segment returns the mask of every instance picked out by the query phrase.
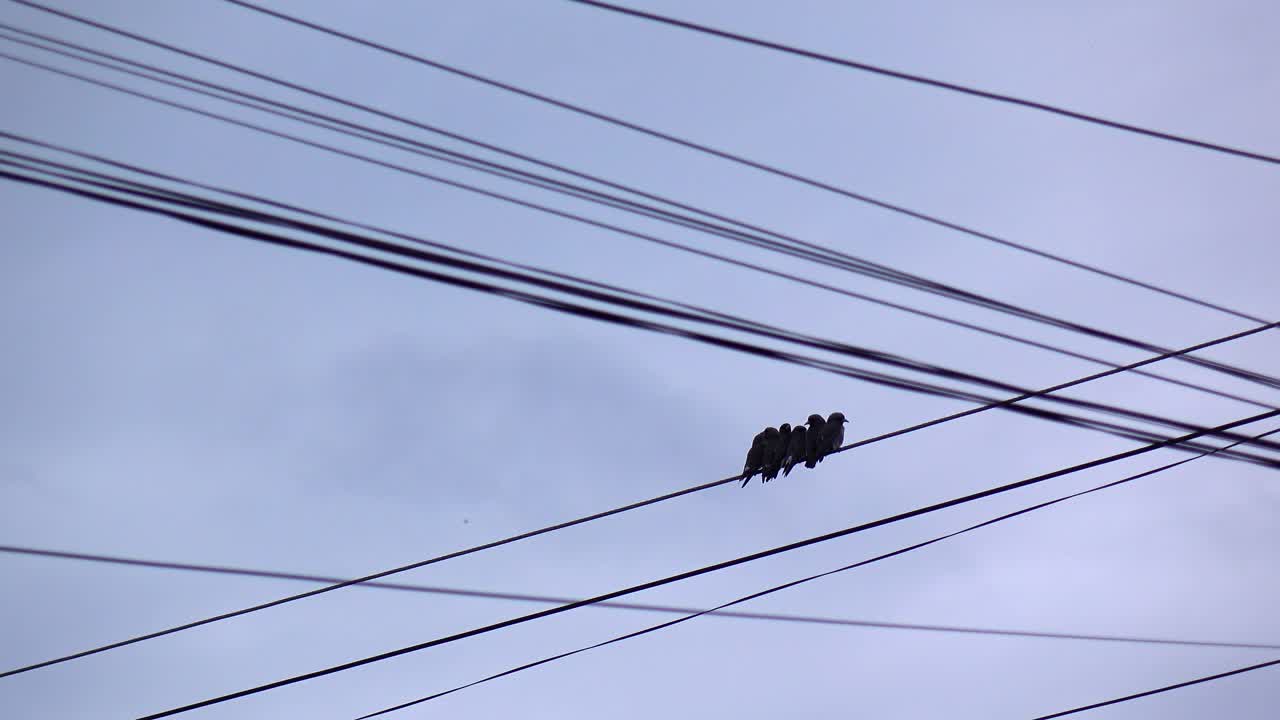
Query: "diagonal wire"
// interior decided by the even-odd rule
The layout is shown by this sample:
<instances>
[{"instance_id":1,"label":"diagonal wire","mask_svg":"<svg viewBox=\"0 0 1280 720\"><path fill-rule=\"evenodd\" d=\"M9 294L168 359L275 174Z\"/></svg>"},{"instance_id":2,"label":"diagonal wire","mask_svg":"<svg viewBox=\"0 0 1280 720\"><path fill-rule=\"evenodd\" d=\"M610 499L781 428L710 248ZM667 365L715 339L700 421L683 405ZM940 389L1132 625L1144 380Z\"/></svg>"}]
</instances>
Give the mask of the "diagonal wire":
<instances>
[{"instance_id":1,"label":"diagonal wire","mask_svg":"<svg viewBox=\"0 0 1280 720\"><path fill-rule=\"evenodd\" d=\"M250 210L221 204L169 190L142 190L54 173L58 177L72 179L106 189L122 191L164 201L175 201L188 206L281 225L354 244L367 249L398 254L416 259L526 282L541 288L567 292L581 298L621 305L629 309L662 314L686 320L744 332L761 337L795 343L810 348L831 351L894 367L1026 394L1027 389L976 375L877 351L806 335L693 306L693 313L653 305L506 271L391 244L312 224L270 216L255 216ZM1089 401L1051 395L1048 400L1186 430L1203 429L1197 425ZM930 394L969 399L976 402L989 402L991 398L911 380L916 390ZM1162 437L1130 428L1096 420L1086 420L1087 426L1139 440L1158 439ZM174 212L151 208L155 212L209 227L208 221ZM834 366L843 374L854 372L871 381L873 374L846 366ZM1040 409L1017 406L1009 410L1046 417ZM213 229L242 234L237 226L219 225ZM1251 461L1271 466L1276 461L1254 456ZM255 232L248 237L268 242L278 241ZM898 378L894 378L893 387L907 389ZM876 372L879 381L893 378ZM128 186L141 186L135 181L127 181ZM1079 426L1079 417L1068 421ZM1054 419L1067 422L1061 414ZM1233 457L1241 457L1240 453L1232 452Z\"/></svg>"},{"instance_id":2,"label":"diagonal wire","mask_svg":"<svg viewBox=\"0 0 1280 720\"><path fill-rule=\"evenodd\" d=\"M403 123L514 157L604 184L682 207L689 207L596 177L586 175L568 168L453 133L311 88L274 77L106 24L27 0L11 1L79 23L170 51L246 75ZM923 282L932 288L931 292L938 292L949 297L1007 313L1151 351L1159 352L1166 349L1083 325L1027 310L939 283L919 278L826 248L792 238L787 238L792 242L836 255L861 264L861 269L888 281L915 286L914 282ZM1280 387L1280 380L1213 361L1187 356L1183 361L1207 367L1271 387ZM17 61L123 91L177 107L185 107L177 104L59 70L18 59ZM758 230L759 228L690 207L699 213ZM638 237L636 233L609 227L614 230ZM435 179L457 187L464 187L457 183ZM268 130L263 130L272 134L297 139ZM539 208L566 217L565 213ZM607 227L602 223L586 221L596 226ZM531 204L516 200L517 204L535 207ZM306 144L321 147L315 143L303 140ZM645 238L665 244L670 244L651 238ZM492 192L483 193L497 198ZM341 154L357 157L339 150ZM230 121L246 126L244 122ZM887 273L888 277L875 273Z\"/></svg>"},{"instance_id":3,"label":"diagonal wire","mask_svg":"<svg viewBox=\"0 0 1280 720\"><path fill-rule=\"evenodd\" d=\"M600 602L647 590L873 529L1028 486L1061 476L1136 456L1191 439L1204 433L1191 433L1186 435L1107 456L1004 485L802 540L581 600L366 657L199 701L142 717L138 720L156 720L347 670L525 623ZM1280 415L1280 411L1271 411L1220 425L1216 429L1230 429Z\"/></svg>"},{"instance_id":4,"label":"diagonal wire","mask_svg":"<svg viewBox=\"0 0 1280 720\"><path fill-rule=\"evenodd\" d=\"M681 617L536 661L523 664L495 674L436 693L361 716L355 720L365 720L426 702L497 679L619 642L657 631L794 587L871 564L929 546L982 528L1085 495L1111 488L1176 467L1212 454L1217 450L1212 450L1199 455L1171 463L1095 487L1043 502L906 547L834 569L768 588L721 604L710 609L694 611ZM1261 438L1279 432L1279 428L1255 436ZM1229 444L1220 449L1233 447Z\"/></svg>"},{"instance_id":5,"label":"diagonal wire","mask_svg":"<svg viewBox=\"0 0 1280 720\"><path fill-rule=\"evenodd\" d=\"M514 263L460 248L425 240L419 237L314 211L294 205L277 202L261 196L243 193L158 172L98 155L0 130L0 136L156 178L259 203L364 230L370 230L414 243L444 249L480 259L563 279L585 282L594 286L649 299L658 299L653 296L602 283L569 277L562 273L524 264ZM679 247L700 255L776 276L835 293L1019 343L1114 368L1118 363L1057 346L1036 341L837 287L713 253L695 250L686 246ZM1273 406L1246 397L1140 369L1134 373L1164 382L1265 408Z\"/></svg>"},{"instance_id":6,"label":"diagonal wire","mask_svg":"<svg viewBox=\"0 0 1280 720\"><path fill-rule=\"evenodd\" d=\"M847 190L764 163L756 161L610 115L469 71L291 15L244 0L225 0L226 2L335 37L546 104L738 164L830 192L1016 250L1194 304L1239 318L1264 323L1265 319L1136 279L971 228L860 193Z\"/></svg>"},{"instance_id":7,"label":"diagonal wire","mask_svg":"<svg viewBox=\"0 0 1280 720\"><path fill-rule=\"evenodd\" d=\"M1003 103L1014 105L1148 137L1273 164L1280 165L1280 158L1258 152L1241 149L1121 122L1040 102L1003 94L851 60L694 23L597 0L569 0L577 3L718 37L827 63Z\"/></svg>"},{"instance_id":8,"label":"diagonal wire","mask_svg":"<svg viewBox=\"0 0 1280 720\"><path fill-rule=\"evenodd\" d=\"M989 636L1145 644L1169 646L1271 650L1280 650L1280 644L1232 642L1121 635L1055 632L949 625L860 620L819 616L706 609L656 604L606 601L589 607L669 614L705 613L712 617L807 624ZM330 576L219 565L171 562L92 553L71 552L0 544L0 553L159 569L326 584L347 583L349 579ZM360 583L358 587L436 595L557 605L576 601L582 598L478 590L391 582L371 581Z\"/></svg>"},{"instance_id":9,"label":"diagonal wire","mask_svg":"<svg viewBox=\"0 0 1280 720\"><path fill-rule=\"evenodd\" d=\"M1079 707L1072 709L1038 717L1034 720L1049 720L1098 708L1142 698L1198 684L1273 666L1280 665L1280 659L1256 664L1212 675L1170 685L1126 696Z\"/></svg>"},{"instance_id":10,"label":"diagonal wire","mask_svg":"<svg viewBox=\"0 0 1280 720\"><path fill-rule=\"evenodd\" d=\"M338 589L344 587L517 541L704 490L740 479L740 475L704 484L544 528L368 576L333 586L317 589L289 597L205 619L2 673L0 677L21 673L112 649ZM1119 368L1098 373L1031 393L984 405L849 444L836 452L852 449L995 408L1007 407L1026 399L1060 390L1165 359L1179 353L1191 352L1260 332L1264 328L1245 331ZM370 258L355 256L332 249L323 249L330 254L387 269L430 279L440 279L438 274L420 270L414 272ZM782 358L781 352L763 350L731 341L698 336L706 342L766 357ZM453 279L443 279L440 281L480 290L477 283ZM300 243L278 240L277 244L293 247L307 247ZM584 312L564 310L595 319L609 319ZM609 320L644 328L653 329L641 323ZM207 225L213 229L227 231L224 226L212 223ZM498 293L519 300L514 291ZM527 301L554 307L546 301L538 299ZM125 206L131 206L129 202L112 200ZM672 333L688 336L693 334L683 331Z\"/></svg>"}]
</instances>

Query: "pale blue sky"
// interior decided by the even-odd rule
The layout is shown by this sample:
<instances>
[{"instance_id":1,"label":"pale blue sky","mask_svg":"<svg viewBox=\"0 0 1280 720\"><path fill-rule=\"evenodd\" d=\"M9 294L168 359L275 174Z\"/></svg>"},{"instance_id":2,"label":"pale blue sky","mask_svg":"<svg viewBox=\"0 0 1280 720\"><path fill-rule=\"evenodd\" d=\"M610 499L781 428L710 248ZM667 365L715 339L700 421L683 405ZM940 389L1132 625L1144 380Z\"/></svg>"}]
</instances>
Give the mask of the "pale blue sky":
<instances>
[{"instance_id":1,"label":"pale blue sky","mask_svg":"<svg viewBox=\"0 0 1280 720\"><path fill-rule=\"evenodd\" d=\"M9 184L0 187L5 230L0 248L0 543L339 575L363 574L730 475L760 426L840 409L850 416L849 439L874 435L964 407L663 337L641 334ZM726 43L554 0L344 3L314 0L276 5L366 37L1269 318L1275 316L1279 174L1275 168ZM1172 347L1246 329L1247 323L726 164L208 0L55 3L113 24L1000 298ZM1211 459L748 605L747 609L865 619L1280 643L1275 565L1280 486L1263 468ZM708 618L501 680L403 713L402 717L887 717L1025 718L1271 658L1265 651L1173 648L804 626ZM0 128L442 240L1037 387L1086 375L1096 367L599 232L3 62ZM647 2L643 7L823 51L1277 155L1280 9L1253 2L877 3ZM857 451L767 487L727 487L410 574L403 581L566 596L604 592L1131 448L1121 439L991 412ZM15 718L133 717L528 612L527 605L354 589L0 681L0 704ZM298 584L5 557L0 666L22 665L298 591ZM649 616L592 608L195 712L198 718L347 718L656 622ZM646 593L634 600L711 605L1174 459L1157 452L1025 491ZM591 215L1127 363L1140 353L587 207ZM1280 690L1265 671L1094 713L1097 718L1271 718ZM1080 390L1079 395L1214 425L1257 412L1241 404L1126 376ZM3 2L0 20L288 99L284 92ZM1280 339L1265 335L1216 349L1211 356L1272 373ZM1172 364L1166 372L1277 403L1280 394ZM457 178L478 177L382 149L363 150Z\"/></svg>"}]
</instances>

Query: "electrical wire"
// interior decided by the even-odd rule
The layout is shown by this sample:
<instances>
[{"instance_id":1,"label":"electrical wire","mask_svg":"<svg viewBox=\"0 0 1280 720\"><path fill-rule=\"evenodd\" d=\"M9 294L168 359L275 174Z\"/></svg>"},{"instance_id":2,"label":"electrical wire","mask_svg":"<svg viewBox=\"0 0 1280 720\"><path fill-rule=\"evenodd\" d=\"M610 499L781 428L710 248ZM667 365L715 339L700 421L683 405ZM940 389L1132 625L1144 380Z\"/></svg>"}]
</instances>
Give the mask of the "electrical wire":
<instances>
[{"instance_id":1,"label":"electrical wire","mask_svg":"<svg viewBox=\"0 0 1280 720\"><path fill-rule=\"evenodd\" d=\"M196 222L191 218L139 205L121 199L98 195L82 189L59 188L49 183L0 172L4 176L123 206L159 213L225 232L232 232L282 246L308 249L426 279L439 279L444 282L512 298L590 318L685 336L692 336L705 342L766 357L782 358L784 354L718 338L696 335L680 329L657 328L633 319L613 316L578 307L560 307L548 299L528 297L506 289L496 289L471 281L465 281L417 269L404 267L330 248L317 248L298 241L281 238L209 221ZM738 475L526 533L505 539L371 575L346 583L319 589L122 641L2 673L0 677L29 671L274 606L434 563L525 539L735 481L742 477ZM969 409L849 444L835 452L849 450L999 407L1006 407L1031 397L1060 390L1165 359L1171 355L1152 357L1117 369L1104 371L1031 394L1012 398ZM1259 328L1176 351L1180 353L1190 352L1258 333Z\"/></svg>"},{"instance_id":2,"label":"electrical wire","mask_svg":"<svg viewBox=\"0 0 1280 720\"><path fill-rule=\"evenodd\" d=\"M482 272L509 280L517 279L541 288L571 293L579 298L607 302L633 310L652 312L727 329L732 329L771 339L792 342L809 348L830 351L894 367L987 386L1028 395L1031 391L1008 383L899 356L793 332L780 328L693 306L694 313L658 307L651 304L567 286L559 283L411 249L304 222L254 214L244 208L233 207L163 189L164 198L178 197L186 206L227 212L241 218L250 217L355 244L366 249L399 254L415 259L444 264L456 268ZM1199 430L1201 426L1099 403L1052 395L1047 400L1164 425L1183 430ZM987 397L912 381L917 391L983 403L992 400ZM1088 426L1142 441L1156 439L1160 436L1095 420L1087 420ZM1040 415L1041 410L1021 406L1010 407L1012 411ZM893 387L905 388L900 379L877 373L879 380L891 379ZM144 185L135 181L127 182L136 189L125 189L113 184L108 188L125 192L138 192L135 187ZM840 365L840 370L862 373L865 379L872 379L868 372ZM1276 461L1253 456L1251 461L1273 466ZM161 197L155 189L149 188L142 194L153 199ZM97 181L84 181L101 186ZM1183 448L1192 452L1194 447Z\"/></svg>"},{"instance_id":3,"label":"electrical wire","mask_svg":"<svg viewBox=\"0 0 1280 720\"><path fill-rule=\"evenodd\" d=\"M1141 644L1168 646L1271 650L1280 650L1280 644L1230 642L1122 635L1054 632L982 627L861 620L820 616L716 610L678 606L606 601L588 607L668 614L684 614L704 613L712 617L844 627L854 627L987 636ZM0 553L147 568L325 584L341 584L353 582L348 578L220 565L171 562L89 553L61 551L21 546L0 545ZM578 601L582 598L478 590L388 582L368 581L355 586L435 595L556 605Z\"/></svg>"},{"instance_id":4,"label":"electrical wire","mask_svg":"<svg viewBox=\"0 0 1280 720\"><path fill-rule=\"evenodd\" d=\"M1197 437L1204 433L1191 433L1180 437L1140 447L916 509L684 572L521 616L441 637L314 671L214 697L142 717L138 720L156 720L343 671L506 628L609 600L673 583L884 526L1035 484L1054 478L1136 456ZM1220 425L1215 429L1230 429L1280 415L1279 409Z\"/></svg>"},{"instance_id":5,"label":"electrical wire","mask_svg":"<svg viewBox=\"0 0 1280 720\"><path fill-rule=\"evenodd\" d=\"M763 229L652 195L502 148L477 141L365 105L187 50L102 23L24 0L13 1L80 23L295 90L401 122L423 130L438 133L492 150L615 187L757 230ZM791 242L830 253L857 264L857 270L846 266L841 268L960 300L991 309L1158 353L1167 349L1025 309L912 275L793 238L786 238ZM409 170L411 174L538 210L671 247L680 246L660 239L458 183ZM1280 380L1220 363L1185 356L1184 361L1207 367L1271 387L1280 387ZM9 56L3 57L177 107L205 114L209 113L106 83ZM217 115L220 119L360 159L353 154ZM814 261L832 265L830 258L810 257ZM372 161L380 165L402 169L379 161ZM777 237L787 237L770 231L764 231ZM795 249L790 247L787 254L795 254Z\"/></svg>"},{"instance_id":6,"label":"electrical wire","mask_svg":"<svg viewBox=\"0 0 1280 720\"><path fill-rule=\"evenodd\" d=\"M998 102L1010 104L1139 135L1272 164L1280 164L1280 158L1257 152L1236 148L1108 119L1044 103L979 89L963 85L859 62L686 21L595 0L569 0L576 3L655 22L827 63Z\"/></svg>"},{"instance_id":7,"label":"electrical wire","mask_svg":"<svg viewBox=\"0 0 1280 720\"><path fill-rule=\"evenodd\" d=\"M1130 695L1072 709L1038 717L1034 720L1049 720L1098 708L1142 698L1197 684L1203 683L1273 666L1280 665L1280 659L1256 664L1212 675L1178 683Z\"/></svg>"},{"instance_id":8,"label":"electrical wire","mask_svg":"<svg viewBox=\"0 0 1280 720\"><path fill-rule=\"evenodd\" d=\"M897 550L769 588L720 604L711 609L694 611L681 617L536 661L523 664L495 674L439 692L361 716L355 720L365 720L423 703L497 679L619 642L654 632L784 590L904 554L1007 520L1089 494L1114 487L1173 468L1209 455L1215 451L1209 451L1198 456L1184 459L1098 486L1024 508ZM1280 431L1276 429L1255 436L1261 438Z\"/></svg>"},{"instance_id":9,"label":"electrical wire","mask_svg":"<svg viewBox=\"0 0 1280 720\"><path fill-rule=\"evenodd\" d=\"M612 125L630 130L712 156L901 214L964 234L1072 267L1240 318L1262 323L1268 322L1261 318L1130 277L954 223L869 196L844 189L791 172L613 116L431 59L243 0L224 0L231 4L426 66Z\"/></svg>"},{"instance_id":10,"label":"electrical wire","mask_svg":"<svg viewBox=\"0 0 1280 720\"><path fill-rule=\"evenodd\" d=\"M649 299L658 299L653 296L609 285L572 277L561 273L525 264L514 263L452 246L448 246L385 228L345 219L293 205L278 202L261 196L243 193L221 187L193 181L59 145L11 133L0 131L0 136L133 172L206 190L210 190L238 199L247 200L364 230L377 232L415 243L464 254L468 256L554 277L588 283L592 285ZM993 329L877 298L754 265L748 264L752 269L777 275L857 299L935 320L1037 348L1115 368L1117 363L1060 347L1009 334ZM1268 408L1272 406L1246 397L1199 385L1163 375L1138 369L1131 371L1136 374L1260 407ZM736 260L709 253L708 256L731 263Z\"/></svg>"},{"instance_id":11,"label":"electrical wire","mask_svg":"<svg viewBox=\"0 0 1280 720\"><path fill-rule=\"evenodd\" d=\"M442 182L449 185L531 208L593 225L709 258L789 280L856 299L864 300L885 306L996 336L1044 349L1106 365L1110 367L1116 367L1115 363L1062 348L1022 338L988 328L952 319L851 291L824 283L814 281L804 277L782 272L766 267L664 240L646 234L636 233L620 227L597 222L576 214L567 214L548 207L529 203L509 196L492 193L470 185L460 184L436 176L423 174L400 166L393 167L430 180ZM1197 390L1261 407L1273 407L1249 398L1158 374L1144 371L1136 371L1140 374L1169 383ZM96 156L92 156L42 142L34 141L8 133L0 133L5 136L24 142L32 143L85 157L92 157L97 160L121 167L155 176L160 174L132 166L127 166ZM215 119L229 121L241 126L245 124L223 116L210 113L186 106L178 105L180 107ZM347 153L330 146L320 145L292 136L285 137L346 155ZM41 47L37 44L0 35L1 38ZM249 125L248 127L273 134L279 134L257 126ZM358 156L362 159L381 165L386 164L363 156ZM181 88L190 89L180 84L161 81ZM294 116L268 109L268 111L288 117ZM276 205L280 204L256 198L258 201ZM259 106L233 101L243 105L257 108ZM72 57L76 56L56 50L50 50ZM37 65L39 68L53 70L47 66ZM143 95L147 99L157 100L153 96ZM17 31L26 34L37 35L23 30ZM72 75L77 79L87 79L82 76ZM122 89L117 86L107 85L113 89ZM313 212L301 210L301 212L317 215ZM14 58L0 53L0 57ZM85 60L99 65L97 61ZM348 221L341 221L347 224L355 224ZM0 27L11 27L0 23ZM389 233L402 237L400 233ZM218 188L218 192L228 192ZM241 193L232 193L243 197ZM145 77L147 76L124 70ZM194 91L209 94L199 90ZM177 179L181 182L190 182ZM210 94L214 97L224 98Z\"/></svg>"}]
</instances>

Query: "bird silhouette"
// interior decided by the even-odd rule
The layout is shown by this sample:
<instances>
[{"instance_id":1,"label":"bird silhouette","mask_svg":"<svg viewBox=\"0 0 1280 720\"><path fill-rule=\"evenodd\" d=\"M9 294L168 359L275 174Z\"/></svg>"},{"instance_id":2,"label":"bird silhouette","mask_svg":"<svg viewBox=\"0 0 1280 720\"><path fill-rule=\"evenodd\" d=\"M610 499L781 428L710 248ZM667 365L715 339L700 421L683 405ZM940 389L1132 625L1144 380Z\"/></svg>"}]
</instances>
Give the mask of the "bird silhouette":
<instances>
[{"instance_id":1,"label":"bird silhouette","mask_svg":"<svg viewBox=\"0 0 1280 720\"><path fill-rule=\"evenodd\" d=\"M767 482L777 477L786 454L792 431L790 424L784 423L778 428L776 436L770 434L763 464L762 481Z\"/></svg>"},{"instance_id":2,"label":"bird silhouette","mask_svg":"<svg viewBox=\"0 0 1280 720\"><path fill-rule=\"evenodd\" d=\"M805 468L815 468L822 455L820 444L824 426L826 421L821 415L811 414L807 420L808 429L806 435L805 458Z\"/></svg>"},{"instance_id":3,"label":"bird silhouette","mask_svg":"<svg viewBox=\"0 0 1280 720\"><path fill-rule=\"evenodd\" d=\"M819 444L820 449L819 462L829 453L837 451L843 445L844 435L844 424L848 422L843 413L839 412L833 412L824 423Z\"/></svg>"},{"instance_id":4,"label":"bird silhouette","mask_svg":"<svg viewBox=\"0 0 1280 720\"><path fill-rule=\"evenodd\" d=\"M797 425L791 432L787 450L783 460L783 473L785 477L791 472L795 465L804 462L806 455L806 439L807 431L805 425Z\"/></svg>"},{"instance_id":5,"label":"bird silhouette","mask_svg":"<svg viewBox=\"0 0 1280 720\"><path fill-rule=\"evenodd\" d=\"M761 471L763 463L763 458L765 447L765 434L763 431L755 436L746 457L743 471L745 474L742 480L742 487L744 487L755 474Z\"/></svg>"},{"instance_id":6,"label":"bird silhouette","mask_svg":"<svg viewBox=\"0 0 1280 720\"><path fill-rule=\"evenodd\" d=\"M777 428L770 426L765 429L762 433L764 437L763 441L762 464L761 472L762 482L767 482L770 478L769 472L771 467L776 465L777 457L776 459L777 444L780 433Z\"/></svg>"}]
</instances>

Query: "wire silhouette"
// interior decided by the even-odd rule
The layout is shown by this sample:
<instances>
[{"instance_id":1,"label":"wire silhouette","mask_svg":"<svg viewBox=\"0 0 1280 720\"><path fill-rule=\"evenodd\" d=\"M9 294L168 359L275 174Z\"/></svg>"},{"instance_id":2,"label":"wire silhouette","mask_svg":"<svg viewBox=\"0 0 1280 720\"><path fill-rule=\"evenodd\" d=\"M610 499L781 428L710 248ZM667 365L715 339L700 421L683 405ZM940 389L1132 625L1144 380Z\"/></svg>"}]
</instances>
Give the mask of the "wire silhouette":
<instances>
[{"instance_id":1,"label":"wire silhouette","mask_svg":"<svg viewBox=\"0 0 1280 720\"><path fill-rule=\"evenodd\" d=\"M862 202L1059 263L1240 318L1264 324L1264 319L1152 284L951 222L862 194L846 190L791 172L613 116L472 72L342 31L243 0L224 0L231 4L426 66L612 125L633 131L709 155Z\"/></svg>"},{"instance_id":2,"label":"wire silhouette","mask_svg":"<svg viewBox=\"0 0 1280 720\"><path fill-rule=\"evenodd\" d=\"M916 74L902 72L732 32L596 0L570 0L576 3L652 21L697 32L840 66L1003 103L1010 104L1144 136L1272 164L1280 164L1280 157L1227 146L1117 121L1044 103L939 80Z\"/></svg>"},{"instance_id":3,"label":"wire silhouette","mask_svg":"<svg viewBox=\"0 0 1280 720\"><path fill-rule=\"evenodd\" d=\"M675 619L522 665L458 686L361 716L355 720L365 720L423 703L494 680L609 645L661 630L768 595L910 552L1001 522L1095 492L1116 487L1125 483L1162 472L1209 455L1215 451L1209 451L1198 456L1184 459L1098 486L1024 508L894 551L776 586L740 597L706 610L695 611ZM1264 437L1280 431L1275 429L1256 436Z\"/></svg>"},{"instance_id":4,"label":"wire silhouette","mask_svg":"<svg viewBox=\"0 0 1280 720\"><path fill-rule=\"evenodd\" d=\"M980 296L970 292L915 276L855 257L673 201L496 146L475 140L321 91L277 78L99 22L23 0L13 0L64 18L266 81L478 146L667 203L781 238L804 247L831 254L837 258L802 253L798 256L796 248L771 248L790 254L891 282L901 284L1002 312L1150 351L1160 352L1166 349ZM182 109L188 110L357 159L361 159L437 182L624 234L670 247L688 250L678 244L579 216L404 168L215 114L40 64L3 55L7 58ZM1280 387L1280 380L1212 361L1187 356L1184 360L1272 387ZM759 243L736 231L729 231L741 241ZM694 228L724 236L726 229ZM508 167L511 172L522 172Z\"/></svg>"},{"instance_id":5,"label":"wire silhouette","mask_svg":"<svg viewBox=\"0 0 1280 720\"><path fill-rule=\"evenodd\" d=\"M1049 720L1098 708L1142 698L1197 684L1203 683L1273 666L1280 665L1280 659L1256 664L1216 674L1174 684L1126 696L1079 707L1072 709L1038 717L1033 720Z\"/></svg>"},{"instance_id":6,"label":"wire silhouette","mask_svg":"<svg viewBox=\"0 0 1280 720\"><path fill-rule=\"evenodd\" d=\"M669 328L588 308L559 304L551 300L420 269L407 267L330 248L313 246L303 242L165 210L147 207L130 201L65 187L3 172L0 176L50 187L82 196L180 219L211 229L238 234L273 244L318 252L402 273L499 295L593 319L683 336L723 347L804 365L804 361L779 352L676 328ZM734 476L512 537L375 574L343 584L315 590L160 631L9 671L0 677L44 667L274 606L396 573L598 519L738 480L741 474ZM1191 352L1261 332L1265 327L1243 332L1065 383L1043 390L980 406L847 445L843 450L848 450L998 407L1011 407L1022 400L1060 390L1165 359L1179 353ZM869 379L818 365L822 369L862 379Z\"/></svg>"},{"instance_id":7,"label":"wire silhouette","mask_svg":"<svg viewBox=\"0 0 1280 720\"><path fill-rule=\"evenodd\" d=\"M1195 647L1272 650L1280 650L1280 644L1230 642L1124 635L1056 632L950 625L859 620L821 616L715 610L678 606L606 601L589 607L668 614L705 613L712 617L834 626L1041 639L1108 642ZM21 546L0 545L0 553L81 561L134 567L326 584L349 583L350 578L229 566L161 561L102 554L61 551ZM580 598L523 593L488 591L390 582L368 581L354 586L384 590L391 590L436 595L544 604L562 604L576 601Z\"/></svg>"},{"instance_id":8,"label":"wire silhouette","mask_svg":"<svg viewBox=\"0 0 1280 720\"><path fill-rule=\"evenodd\" d=\"M1030 395L1030 390L988 378L890 354L784 330L780 328L694 307L695 313L658 307L651 304L569 286L559 283L408 248L308 223L255 213L245 208L231 206L166 190L162 192L136 190L140 183L128 181L129 188L112 185L110 189L142 195L152 199L177 200L189 207L225 212L239 218L253 218L355 244L365 249L391 253L503 278L520 280L540 288L567 292L580 298L607 302L633 310L651 312L722 328L732 329L762 337L796 343L808 348L830 351L894 367ZM893 387L982 403L991 401L990 397L825 362L825 369ZM1094 402L1051 395L1045 399L1185 430L1204 429L1197 425ZM1096 420L1067 419L1063 414L1044 415L1042 409L1009 405L1009 410L1103 430L1141 441L1156 439L1164 436ZM268 236L255 232L246 235L236 227L218 223L218 229L258 240L302 248L298 241ZM172 211L149 208L155 212L209 227L209 221ZM1273 466L1276 461L1256 456L1248 456L1252 462ZM1231 456L1239 460L1247 456L1234 451ZM806 358L805 362L814 368L814 358ZM1194 452L1194 445L1183 449Z\"/></svg>"},{"instance_id":9,"label":"wire silhouette","mask_svg":"<svg viewBox=\"0 0 1280 720\"><path fill-rule=\"evenodd\" d=\"M589 605L666 585L798 549L844 537L1035 484L1054 478L1143 454L1193 438L1204 433L1191 433L1183 436L1107 456L1004 485L780 546L588 598L374 655L207 699L145 716L138 720L156 720L343 671L521 624ZM1279 409L1220 425L1215 429L1229 429L1280 415Z\"/></svg>"}]
</instances>

